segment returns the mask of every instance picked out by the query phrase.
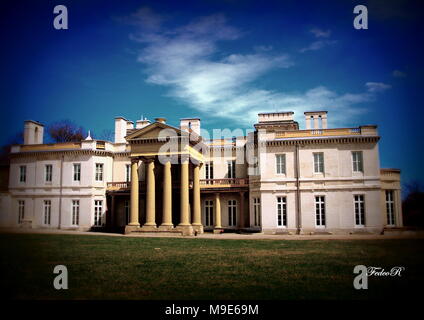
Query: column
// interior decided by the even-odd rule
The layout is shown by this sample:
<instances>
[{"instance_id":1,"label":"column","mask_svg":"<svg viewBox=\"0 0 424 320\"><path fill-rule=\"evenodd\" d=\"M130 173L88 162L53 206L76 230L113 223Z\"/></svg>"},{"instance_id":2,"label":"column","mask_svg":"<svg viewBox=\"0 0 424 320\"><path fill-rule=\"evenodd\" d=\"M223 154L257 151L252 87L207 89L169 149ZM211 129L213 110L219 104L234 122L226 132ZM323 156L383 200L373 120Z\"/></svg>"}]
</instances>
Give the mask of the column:
<instances>
[{"instance_id":1,"label":"column","mask_svg":"<svg viewBox=\"0 0 424 320\"><path fill-rule=\"evenodd\" d=\"M138 160L133 160L131 163L131 189L130 202L131 200L130 209L130 221L129 226L140 226L139 221L139 188L138 165Z\"/></svg>"},{"instance_id":2,"label":"column","mask_svg":"<svg viewBox=\"0 0 424 320\"><path fill-rule=\"evenodd\" d=\"M214 232L220 233L222 228L221 221L221 208L220 199L220 195L219 193L215 193L215 221Z\"/></svg>"},{"instance_id":3,"label":"column","mask_svg":"<svg viewBox=\"0 0 424 320\"><path fill-rule=\"evenodd\" d=\"M238 223L238 228L243 228L245 224L244 221L244 192L240 192L239 205Z\"/></svg>"},{"instance_id":4,"label":"column","mask_svg":"<svg viewBox=\"0 0 424 320\"><path fill-rule=\"evenodd\" d=\"M319 129L319 119L318 115L314 115L313 117L313 121L314 129Z\"/></svg>"},{"instance_id":5,"label":"column","mask_svg":"<svg viewBox=\"0 0 424 320\"><path fill-rule=\"evenodd\" d=\"M181 184L180 188L181 193L180 206L181 220L179 225L182 226L186 226L190 225L189 222L189 165L188 160L183 160L182 164L181 165Z\"/></svg>"},{"instance_id":6,"label":"column","mask_svg":"<svg viewBox=\"0 0 424 320\"><path fill-rule=\"evenodd\" d=\"M152 160L147 163L147 172L146 176L147 180L146 201L146 222L143 226L152 226L156 227L155 218L155 185L154 160Z\"/></svg>"},{"instance_id":7,"label":"column","mask_svg":"<svg viewBox=\"0 0 424 320\"><path fill-rule=\"evenodd\" d=\"M202 233L203 233L203 227L201 221L201 207L200 186L200 175L199 173L200 167L199 163L194 166L193 177L193 222L192 224L196 231Z\"/></svg>"},{"instance_id":8,"label":"column","mask_svg":"<svg viewBox=\"0 0 424 320\"><path fill-rule=\"evenodd\" d=\"M173 227L172 220L172 182L171 169L171 165L170 161L168 161L164 164L163 181L163 217L161 227L167 228L171 227L172 228Z\"/></svg>"}]
</instances>

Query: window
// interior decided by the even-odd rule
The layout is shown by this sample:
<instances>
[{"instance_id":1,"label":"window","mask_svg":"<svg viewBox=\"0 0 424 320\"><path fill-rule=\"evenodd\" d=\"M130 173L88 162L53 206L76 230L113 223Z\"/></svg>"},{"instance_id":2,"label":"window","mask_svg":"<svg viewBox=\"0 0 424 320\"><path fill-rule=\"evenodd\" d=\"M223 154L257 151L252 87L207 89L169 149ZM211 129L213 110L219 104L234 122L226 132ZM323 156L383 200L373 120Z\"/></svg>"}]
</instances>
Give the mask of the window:
<instances>
[{"instance_id":1,"label":"window","mask_svg":"<svg viewBox=\"0 0 424 320\"><path fill-rule=\"evenodd\" d=\"M237 205L237 204L236 200L229 200L228 203L228 225L231 226L236 226Z\"/></svg>"},{"instance_id":2,"label":"window","mask_svg":"<svg viewBox=\"0 0 424 320\"><path fill-rule=\"evenodd\" d=\"M23 200L19 200L18 203L18 223L20 224L22 223L25 216L25 201Z\"/></svg>"},{"instance_id":3,"label":"window","mask_svg":"<svg viewBox=\"0 0 424 320\"><path fill-rule=\"evenodd\" d=\"M205 179L214 179L214 173L213 166L213 162L209 162L205 164Z\"/></svg>"},{"instance_id":4,"label":"window","mask_svg":"<svg viewBox=\"0 0 424 320\"><path fill-rule=\"evenodd\" d=\"M325 197L323 196L317 196L315 197L316 221L316 227L325 227L325 222L326 224L325 217Z\"/></svg>"},{"instance_id":5,"label":"window","mask_svg":"<svg viewBox=\"0 0 424 320\"><path fill-rule=\"evenodd\" d=\"M52 182L52 165L50 164L46 165L45 166L45 182Z\"/></svg>"},{"instance_id":6,"label":"window","mask_svg":"<svg viewBox=\"0 0 424 320\"><path fill-rule=\"evenodd\" d=\"M362 151L355 151L353 152L352 152L353 170L355 172L363 172L363 158Z\"/></svg>"},{"instance_id":7,"label":"window","mask_svg":"<svg viewBox=\"0 0 424 320\"><path fill-rule=\"evenodd\" d=\"M44 225L50 225L51 221L51 200L45 200L44 203Z\"/></svg>"},{"instance_id":8,"label":"window","mask_svg":"<svg viewBox=\"0 0 424 320\"><path fill-rule=\"evenodd\" d=\"M73 164L73 181L81 181L81 164L77 163Z\"/></svg>"},{"instance_id":9,"label":"window","mask_svg":"<svg viewBox=\"0 0 424 320\"><path fill-rule=\"evenodd\" d=\"M392 226L396 225L395 224L395 220L394 201L394 194L393 190L386 190L385 195L386 193L386 205L387 221L387 225Z\"/></svg>"},{"instance_id":10,"label":"window","mask_svg":"<svg viewBox=\"0 0 424 320\"><path fill-rule=\"evenodd\" d=\"M364 195L354 195L355 218L355 225L358 226L364 226L365 224L365 212Z\"/></svg>"},{"instance_id":11,"label":"window","mask_svg":"<svg viewBox=\"0 0 424 320\"><path fill-rule=\"evenodd\" d=\"M287 204L286 197L277 197L277 226L280 227L286 227L287 225Z\"/></svg>"},{"instance_id":12,"label":"window","mask_svg":"<svg viewBox=\"0 0 424 320\"><path fill-rule=\"evenodd\" d=\"M317 173L324 173L324 154L322 153L315 153L313 154L314 158L314 172Z\"/></svg>"},{"instance_id":13,"label":"window","mask_svg":"<svg viewBox=\"0 0 424 320\"><path fill-rule=\"evenodd\" d=\"M257 198L253 198L253 202L254 220L254 226L260 226L261 224L261 212L260 199L258 196Z\"/></svg>"},{"instance_id":14,"label":"window","mask_svg":"<svg viewBox=\"0 0 424 320\"><path fill-rule=\"evenodd\" d=\"M227 164L227 168L228 168L227 172L228 178L233 179L236 177L236 171L235 162L233 159L232 161L228 161Z\"/></svg>"},{"instance_id":15,"label":"window","mask_svg":"<svg viewBox=\"0 0 424 320\"><path fill-rule=\"evenodd\" d=\"M130 221L130 203L127 199L124 204L125 215L126 223L128 225Z\"/></svg>"},{"instance_id":16,"label":"window","mask_svg":"<svg viewBox=\"0 0 424 320\"><path fill-rule=\"evenodd\" d=\"M102 224L102 200L95 200L94 215L94 225L97 226L101 226Z\"/></svg>"},{"instance_id":17,"label":"window","mask_svg":"<svg viewBox=\"0 0 424 320\"><path fill-rule=\"evenodd\" d=\"M275 155L276 159L276 173L279 174L285 174L286 172L286 158L285 154L277 154Z\"/></svg>"},{"instance_id":18,"label":"window","mask_svg":"<svg viewBox=\"0 0 424 320\"><path fill-rule=\"evenodd\" d=\"M214 225L213 207L213 200L205 200L205 226L207 226L209 227Z\"/></svg>"},{"instance_id":19,"label":"window","mask_svg":"<svg viewBox=\"0 0 424 320\"><path fill-rule=\"evenodd\" d=\"M96 163L95 180L98 181L103 181L103 164L101 163Z\"/></svg>"},{"instance_id":20,"label":"window","mask_svg":"<svg viewBox=\"0 0 424 320\"><path fill-rule=\"evenodd\" d=\"M130 164L126 164L126 182L129 182L131 178L131 166Z\"/></svg>"},{"instance_id":21,"label":"window","mask_svg":"<svg viewBox=\"0 0 424 320\"><path fill-rule=\"evenodd\" d=\"M26 182L26 166L20 166L20 179L19 181L23 183L24 182Z\"/></svg>"},{"instance_id":22,"label":"window","mask_svg":"<svg viewBox=\"0 0 424 320\"><path fill-rule=\"evenodd\" d=\"M79 200L72 200L72 225L76 226L79 225Z\"/></svg>"}]
</instances>

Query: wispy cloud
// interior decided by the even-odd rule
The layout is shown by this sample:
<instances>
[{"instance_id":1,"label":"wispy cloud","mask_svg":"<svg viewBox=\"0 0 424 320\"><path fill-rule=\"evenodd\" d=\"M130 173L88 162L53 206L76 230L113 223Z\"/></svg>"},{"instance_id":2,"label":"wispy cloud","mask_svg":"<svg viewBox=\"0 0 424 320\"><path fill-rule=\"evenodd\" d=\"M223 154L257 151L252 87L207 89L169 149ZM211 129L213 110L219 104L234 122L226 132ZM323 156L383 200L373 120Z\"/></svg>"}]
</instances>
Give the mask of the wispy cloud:
<instances>
[{"instance_id":1,"label":"wispy cloud","mask_svg":"<svg viewBox=\"0 0 424 320\"><path fill-rule=\"evenodd\" d=\"M391 85L386 84L379 82L367 82L366 84L366 88L367 86L369 92L381 92L391 88Z\"/></svg>"},{"instance_id":2,"label":"wispy cloud","mask_svg":"<svg viewBox=\"0 0 424 320\"><path fill-rule=\"evenodd\" d=\"M300 49L299 52L304 53L310 51L314 51L319 50L327 46L335 44L338 41L328 39L331 35L331 30L323 30L318 28L314 28L309 31L314 35L314 37L318 39L314 41L311 44L306 47Z\"/></svg>"},{"instance_id":3,"label":"wispy cloud","mask_svg":"<svg viewBox=\"0 0 424 320\"><path fill-rule=\"evenodd\" d=\"M318 28L314 28L309 31L317 38L326 38L330 37L331 33L331 30L323 30Z\"/></svg>"},{"instance_id":4,"label":"wispy cloud","mask_svg":"<svg viewBox=\"0 0 424 320\"><path fill-rule=\"evenodd\" d=\"M399 70L394 70L392 73L393 77L401 78L406 77L406 73L403 72Z\"/></svg>"},{"instance_id":5,"label":"wispy cloud","mask_svg":"<svg viewBox=\"0 0 424 320\"><path fill-rule=\"evenodd\" d=\"M228 52L228 45L225 53L218 47L222 41L236 41L244 34L239 30L229 25L223 15L213 15L198 19L180 27L166 28L155 21L163 21L159 16L147 25L153 25L154 29L140 24L140 32L132 35L133 39L141 44L142 48L138 56L138 61L144 65L148 83L169 87L168 95L178 100L199 112L207 113L209 117L230 119L241 124L250 124L256 120L257 113L284 110L294 111L299 119L304 111L318 109L334 110L332 120L336 122L365 111L356 105L375 99L375 90L368 90L361 93L338 93L323 86L318 86L302 92L285 92L263 89L256 86L257 80L272 70L292 67L293 63L289 55L282 53L273 53L272 47L258 45L251 53L243 54L236 52Z\"/></svg>"}]
</instances>

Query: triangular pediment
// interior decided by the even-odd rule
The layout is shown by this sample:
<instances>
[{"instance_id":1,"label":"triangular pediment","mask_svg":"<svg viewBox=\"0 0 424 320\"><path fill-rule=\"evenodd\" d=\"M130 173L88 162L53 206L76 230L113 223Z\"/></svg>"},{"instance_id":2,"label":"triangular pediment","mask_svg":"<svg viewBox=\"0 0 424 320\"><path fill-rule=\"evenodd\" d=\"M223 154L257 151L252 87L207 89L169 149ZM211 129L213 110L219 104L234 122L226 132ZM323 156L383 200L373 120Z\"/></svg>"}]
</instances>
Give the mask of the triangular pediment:
<instances>
[{"instance_id":1,"label":"triangular pediment","mask_svg":"<svg viewBox=\"0 0 424 320\"><path fill-rule=\"evenodd\" d=\"M140 139L155 139L159 137L164 135L163 130L167 130L166 135L172 135L175 131L175 136L180 136L188 134L183 132L179 129L160 122L155 122L133 132L125 137L127 141L135 140Z\"/></svg>"}]
</instances>

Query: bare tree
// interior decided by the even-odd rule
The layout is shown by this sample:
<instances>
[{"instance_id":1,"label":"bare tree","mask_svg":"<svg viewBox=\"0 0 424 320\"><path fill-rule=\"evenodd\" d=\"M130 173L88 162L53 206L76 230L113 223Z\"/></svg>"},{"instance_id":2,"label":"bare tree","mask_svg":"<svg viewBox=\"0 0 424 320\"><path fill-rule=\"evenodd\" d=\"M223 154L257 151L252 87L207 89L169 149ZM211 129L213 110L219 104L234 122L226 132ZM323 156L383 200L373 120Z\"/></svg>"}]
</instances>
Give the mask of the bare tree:
<instances>
[{"instance_id":1,"label":"bare tree","mask_svg":"<svg viewBox=\"0 0 424 320\"><path fill-rule=\"evenodd\" d=\"M114 139L114 131L110 129L104 129L100 135L99 138L101 140L111 141L111 143Z\"/></svg>"},{"instance_id":2,"label":"bare tree","mask_svg":"<svg viewBox=\"0 0 424 320\"><path fill-rule=\"evenodd\" d=\"M48 132L52 140L57 143L64 142L75 142L83 140L86 136L86 133L83 127L76 125L73 121L69 120L60 120L62 121L55 122L48 126Z\"/></svg>"}]
</instances>

